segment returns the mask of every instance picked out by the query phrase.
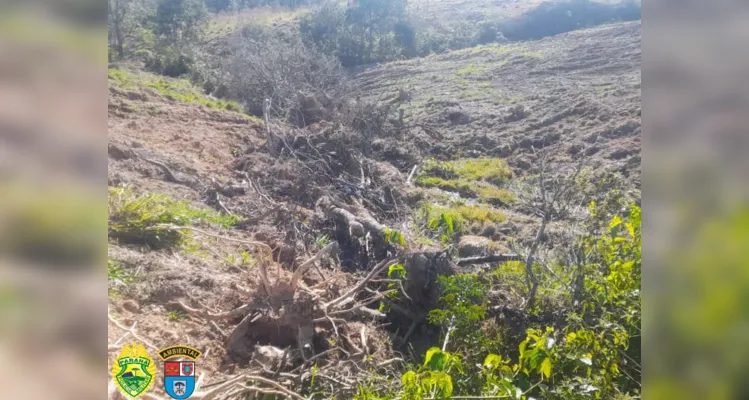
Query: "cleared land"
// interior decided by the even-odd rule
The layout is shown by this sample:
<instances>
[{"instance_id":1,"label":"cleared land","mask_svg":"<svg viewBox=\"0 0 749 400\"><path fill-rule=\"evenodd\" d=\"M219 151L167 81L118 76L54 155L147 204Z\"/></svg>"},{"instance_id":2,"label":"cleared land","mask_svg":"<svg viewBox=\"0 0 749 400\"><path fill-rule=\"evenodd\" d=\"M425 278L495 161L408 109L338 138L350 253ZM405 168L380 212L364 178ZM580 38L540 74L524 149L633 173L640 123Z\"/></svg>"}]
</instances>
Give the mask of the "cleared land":
<instances>
[{"instance_id":1,"label":"cleared land","mask_svg":"<svg viewBox=\"0 0 749 400\"><path fill-rule=\"evenodd\" d=\"M329 237L308 237L316 220L316 201L341 184L321 174L345 156L348 136L327 137L334 124L319 123L298 134L274 122L270 127L295 141L286 145L306 149L302 139L327 152L315 171L302 155L275 158L263 147L267 137L262 123L237 111L235 104L204 97L181 81L125 72L110 74L109 107L109 187L128 187L110 193L110 216L125 209L165 210L176 215L171 224L185 216L195 224L185 251L146 251L118 240L110 244L109 255L115 262L110 315L126 328L137 322L138 333L152 339L157 347L183 342L210 354L200 364L209 384L218 382L245 367L227 351L226 341L241 317L210 323L184 312L175 302L182 301L213 313L234 309L246 303L246 292L259 290L258 252L252 242L262 241L274 249L273 255L284 268L313 256L328 243ZM537 169L537 150L551 150L551 161L560 167L575 165L580 158L590 158L590 165L622 171L633 190L640 186L640 23L620 23L520 44L483 46L365 69L355 75L362 98L395 98L402 89L411 99L401 104L406 124L415 126L399 137L376 139L365 172L382 191L363 200L393 197L403 202L391 210L375 215L383 223L407 220L409 211L443 214L446 206L466 221L466 233L483 234L492 241L491 246L504 251L506 237L526 238L533 233L533 221L514 205L506 184ZM347 326L356 346L363 325L367 328L370 358L361 365L373 367L394 356L389 331L379 324L353 322ZM432 157L451 161L453 176L443 177L440 167L415 174L416 189L405 184L412 167ZM334 273L323 264L325 277L332 279L331 293L341 294L358 281L356 273ZM233 214L260 217L238 229L227 229L226 209ZM109 343L115 342L125 332L110 322ZM310 287L323 280L314 271L306 282ZM426 240L410 245L421 250L434 246ZM333 338L333 331L317 328L319 337ZM396 227L409 237L416 236L406 224ZM339 177L355 184L360 177L342 173ZM445 10L461 6L461 2L443 2ZM170 199L137 197L147 193L156 193ZM281 268L278 273L286 279L291 272ZM199 230L209 231L222 238L201 234ZM418 124L434 131L428 135Z\"/></svg>"}]
</instances>

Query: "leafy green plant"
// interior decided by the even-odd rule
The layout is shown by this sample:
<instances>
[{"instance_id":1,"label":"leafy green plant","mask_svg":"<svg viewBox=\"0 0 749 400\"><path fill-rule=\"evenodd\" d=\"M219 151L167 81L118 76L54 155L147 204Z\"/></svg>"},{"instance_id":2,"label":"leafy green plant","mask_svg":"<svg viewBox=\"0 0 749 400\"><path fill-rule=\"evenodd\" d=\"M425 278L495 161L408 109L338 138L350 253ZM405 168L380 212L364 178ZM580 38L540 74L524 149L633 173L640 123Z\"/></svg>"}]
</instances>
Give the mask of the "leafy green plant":
<instances>
[{"instance_id":1,"label":"leafy green plant","mask_svg":"<svg viewBox=\"0 0 749 400\"><path fill-rule=\"evenodd\" d=\"M129 270L125 269L122 263L112 259L108 259L107 271L108 291L109 296L114 297L118 295L120 289L127 286L136 281L136 277Z\"/></svg>"},{"instance_id":2,"label":"leafy green plant","mask_svg":"<svg viewBox=\"0 0 749 400\"><path fill-rule=\"evenodd\" d=\"M396 244L406 248L407 244L404 235L400 231L386 228L384 234L385 232L385 241L390 244Z\"/></svg>"},{"instance_id":3,"label":"leafy green plant","mask_svg":"<svg viewBox=\"0 0 749 400\"><path fill-rule=\"evenodd\" d=\"M236 102L211 98L203 95L196 90L189 81L183 80L173 80L157 79L159 80L144 82L143 87L152 88L165 97L182 102L198 104L205 106L211 109L221 109L238 112L242 112L241 106Z\"/></svg>"},{"instance_id":4,"label":"leafy green plant","mask_svg":"<svg viewBox=\"0 0 749 400\"><path fill-rule=\"evenodd\" d=\"M583 236L579 241L586 256L584 263L557 270L570 286L580 285L571 295L577 302L561 324L531 323L514 351L508 347L512 340L504 342L488 335L482 328L487 322L486 295L493 285L509 283L505 280L509 275L518 280L515 284L522 288L522 264L515 262L506 263L483 278L474 274L462 274L437 278L441 288L440 308L430 311L429 322L443 326L443 347L453 349L451 353L435 348L429 350L424 365L403 374L400 398L446 398L450 396L493 396L519 399L586 400L613 398L625 399L638 397L640 389L640 304L639 291L641 275L640 208L632 206L628 215L619 215L612 217L603 234ZM445 369L443 361L451 357L460 360L460 368Z\"/></svg>"},{"instance_id":5,"label":"leafy green plant","mask_svg":"<svg viewBox=\"0 0 749 400\"><path fill-rule=\"evenodd\" d=\"M419 218L426 221L426 227L430 230L438 235L443 242L446 242L458 234L461 234L470 223L477 223L481 224L502 222L506 220L506 216L504 212L489 206L479 204L469 205L465 205L459 204L448 207L435 205L426 203L422 205L419 211Z\"/></svg>"},{"instance_id":6,"label":"leafy green plant","mask_svg":"<svg viewBox=\"0 0 749 400\"><path fill-rule=\"evenodd\" d=\"M451 374L454 371L458 373L463 373L463 368L460 355L447 352L435 347L429 349L426 353L423 365L416 370L406 372L402 375L401 380L403 388L399 395L401 399L408 400L420 400L427 397L437 399L446 399L451 397L454 391L453 380Z\"/></svg>"},{"instance_id":7,"label":"leafy green plant","mask_svg":"<svg viewBox=\"0 0 749 400\"><path fill-rule=\"evenodd\" d=\"M317 249L321 249L328 245L330 242L330 236L326 234L321 234L323 235L316 236L314 240L314 247Z\"/></svg>"},{"instance_id":8,"label":"leafy green plant","mask_svg":"<svg viewBox=\"0 0 749 400\"><path fill-rule=\"evenodd\" d=\"M168 320L177 322L186 319L187 315L182 311L170 311L168 315Z\"/></svg>"},{"instance_id":9,"label":"leafy green plant","mask_svg":"<svg viewBox=\"0 0 749 400\"><path fill-rule=\"evenodd\" d=\"M438 276L438 283L441 289L440 304L444 307L429 312L428 321L433 324L442 326L446 333L445 343L450 343L451 348L463 351L470 351L468 347L475 345L474 339L476 338L475 332L479 329L479 325L486 315L486 299L488 287L479 281L476 274L459 274L451 276Z\"/></svg>"},{"instance_id":10,"label":"leafy green plant","mask_svg":"<svg viewBox=\"0 0 749 400\"><path fill-rule=\"evenodd\" d=\"M398 289L407 290L408 285L407 278L407 272L405 268L402 264L397 263L390 266L388 270L388 279L392 281L388 282L387 289L388 290L385 296L392 301L397 301L398 295L399 294ZM384 312L390 309L384 301L380 303L379 311ZM399 282L392 282L397 280Z\"/></svg>"},{"instance_id":11,"label":"leafy green plant","mask_svg":"<svg viewBox=\"0 0 749 400\"><path fill-rule=\"evenodd\" d=\"M175 227L188 226L198 222L212 223L228 229L238 222L238 217L230 215L221 215L211 210L194 208L186 202L174 200L165 195L148 193L137 196L133 194L131 190L124 188L109 188L109 237L124 243L138 244L153 249L160 249L179 246L186 243L186 238L189 232Z\"/></svg>"}]
</instances>

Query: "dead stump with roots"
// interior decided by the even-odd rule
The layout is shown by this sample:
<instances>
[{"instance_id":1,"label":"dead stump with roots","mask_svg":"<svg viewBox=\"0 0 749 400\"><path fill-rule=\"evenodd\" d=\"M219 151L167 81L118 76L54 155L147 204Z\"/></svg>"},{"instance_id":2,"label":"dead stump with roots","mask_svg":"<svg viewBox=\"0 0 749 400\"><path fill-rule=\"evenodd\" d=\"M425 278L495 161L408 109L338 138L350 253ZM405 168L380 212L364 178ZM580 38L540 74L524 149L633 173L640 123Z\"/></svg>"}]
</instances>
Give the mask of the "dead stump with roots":
<instances>
[{"instance_id":1,"label":"dead stump with roots","mask_svg":"<svg viewBox=\"0 0 749 400\"><path fill-rule=\"evenodd\" d=\"M393 264L396 259L380 261L366 276L337 292L330 287L340 275L325 278L322 282L307 286L302 280L306 271L318 261L337 252L339 248L337 242L333 242L302 264L291 276L279 267L276 281L272 282L268 274L271 261L260 262L259 267L261 284L256 292L241 288L238 289L248 297L247 304L229 312L214 314L188 306L180 301L176 303L190 314L212 321L242 318L226 341L227 355L236 363L258 366L267 372L286 370L319 361L322 356L330 356L334 350L339 353L333 358L361 361L372 355L373 347L371 337L377 333L367 332L366 325L355 322L356 318L368 322L383 320L387 315L368 307L383 299L387 293L366 288L367 284ZM332 349L330 342L337 344ZM336 340L329 340L334 335Z\"/></svg>"}]
</instances>

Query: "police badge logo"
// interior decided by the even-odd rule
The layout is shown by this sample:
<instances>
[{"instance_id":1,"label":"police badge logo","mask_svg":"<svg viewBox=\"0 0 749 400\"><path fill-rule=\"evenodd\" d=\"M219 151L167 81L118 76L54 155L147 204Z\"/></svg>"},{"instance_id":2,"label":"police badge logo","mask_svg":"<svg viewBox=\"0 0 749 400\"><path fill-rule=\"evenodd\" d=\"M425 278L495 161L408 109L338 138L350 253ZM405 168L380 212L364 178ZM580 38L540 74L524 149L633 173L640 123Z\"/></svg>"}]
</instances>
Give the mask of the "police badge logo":
<instances>
[{"instance_id":1,"label":"police badge logo","mask_svg":"<svg viewBox=\"0 0 749 400\"><path fill-rule=\"evenodd\" d=\"M193 393L195 389L195 371L196 361L202 353L196 349L185 346L179 345L166 348L159 351L159 355L164 361L164 388L167 394L174 399L180 400L189 398ZM176 360L171 361L178 358L187 358L193 361Z\"/></svg>"},{"instance_id":2,"label":"police badge logo","mask_svg":"<svg viewBox=\"0 0 749 400\"><path fill-rule=\"evenodd\" d=\"M118 357L113 364L112 371L113 380L122 393L133 399L137 398L142 395L152 386L156 373L156 367L152 359L143 345L137 344L127 344L121 351Z\"/></svg>"}]
</instances>

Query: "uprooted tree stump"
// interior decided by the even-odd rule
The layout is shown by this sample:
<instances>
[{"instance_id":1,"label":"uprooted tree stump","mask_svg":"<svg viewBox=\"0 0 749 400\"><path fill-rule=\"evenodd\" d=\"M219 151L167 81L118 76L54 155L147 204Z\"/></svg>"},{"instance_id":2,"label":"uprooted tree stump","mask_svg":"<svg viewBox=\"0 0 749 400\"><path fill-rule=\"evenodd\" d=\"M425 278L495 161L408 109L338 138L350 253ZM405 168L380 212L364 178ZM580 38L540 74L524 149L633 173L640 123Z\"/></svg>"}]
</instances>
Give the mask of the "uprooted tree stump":
<instances>
[{"instance_id":1,"label":"uprooted tree stump","mask_svg":"<svg viewBox=\"0 0 749 400\"><path fill-rule=\"evenodd\" d=\"M352 329L350 325L355 318L372 321L385 319L386 315L368 306L381 300L387 294L365 289L368 283L397 260L385 260L380 262L365 276L352 285L344 286L342 293L335 293L331 297L330 283L336 275L309 288L301 281L305 273L316 261L338 252L339 245L335 241L324 248L315 256L301 264L293 274L284 278L282 268L278 268L278 278L272 283L267 273L272 262L266 260L259 264L261 284L255 292L242 289L249 298L246 305L229 312L214 314L190 307L180 302L176 303L190 314L212 321L243 317L226 340L226 352L233 361L243 364L255 360L265 369L272 368L262 362L283 354L286 360L277 362L296 364L306 362L327 349L327 338L319 335L335 335L341 339L341 351L351 357L365 358L368 354L344 334Z\"/></svg>"}]
</instances>

